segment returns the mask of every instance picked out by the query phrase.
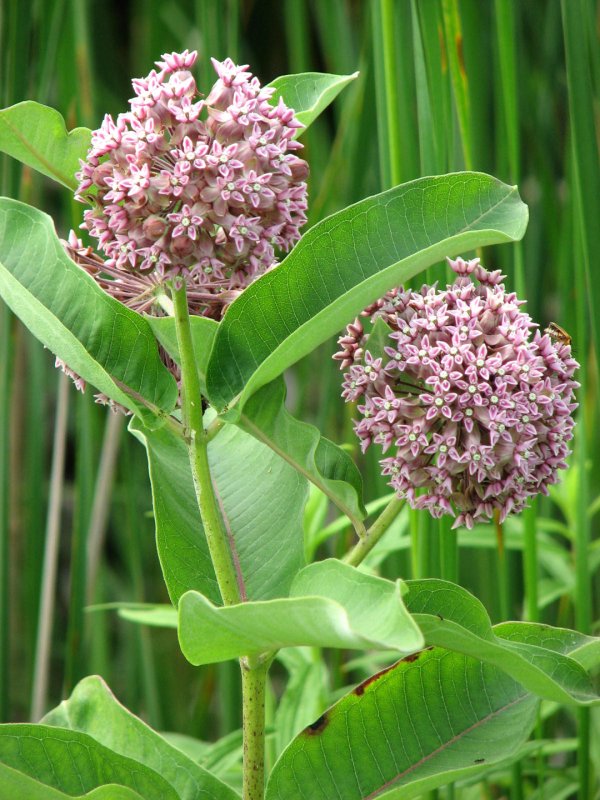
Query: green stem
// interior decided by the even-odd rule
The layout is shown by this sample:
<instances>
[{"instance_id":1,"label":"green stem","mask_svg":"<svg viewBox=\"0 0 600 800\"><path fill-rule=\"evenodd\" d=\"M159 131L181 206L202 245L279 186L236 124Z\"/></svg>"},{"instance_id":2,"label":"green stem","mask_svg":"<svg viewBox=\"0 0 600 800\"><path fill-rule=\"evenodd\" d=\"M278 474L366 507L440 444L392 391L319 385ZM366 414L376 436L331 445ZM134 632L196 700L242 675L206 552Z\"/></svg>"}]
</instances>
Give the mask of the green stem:
<instances>
[{"instance_id":1,"label":"green stem","mask_svg":"<svg viewBox=\"0 0 600 800\"><path fill-rule=\"evenodd\" d=\"M398 515L405 502L395 496L388 504L366 533L349 552L344 558L344 562L353 566L358 566L381 538Z\"/></svg>"},{"instance_id":2,"label":"green stem","mask_svg":"<svg viewBox=\"0 0 600 800\"><path fill-rule=\"evenodd\" d=\"M226 530L224 526L211 476L208 458L208 437L203 422L202 399L194 351L185 284L178 288L174 286L172 291L182 379L182 408L185 436L188 443L190 463L199 509L215 573L224 604L229 605L240 603L243 598L232 559ZM243 763L243 800L262 800L264 796L265 688L270 659L241 659L244 754Z\"/></svg>"},{"instance_id":3,"label":"green stem","mask_svg":"<svg viewBox=\"0 0 600 800\"><path fill-rule=\"evenodd\" d=\"M199 509L217 580L224 604L229 605L241 602L241 593L230 551L227 535L222 519L210 472L208 457L208 443L203 424L202 399L199 379L194 352L185 284L178 288L173 287L173 294L177 339L181 362L182 388L182 410L186 439L188 443L190 463Z\"/></svg>"},{"instance_id":4,"label":"green stem","mask_svg":"<svg viewBox=\"0 0 600 800\"><path fill-rule=\"evenodd\" d=\"M265 708L265 691L267 674L270 663L270 659L262 661L248 659L240 660L242 679L243 713L243 761L244 765L243 774L243 789L242 794L243 800L262 800L264 796Z\"/></svg>"},{"instance_id":5,"label":"green stem","mask_svg":"<svg viewBox=\"0 0 600 800\"><path fill-rule=\"evenodd\" d=\"M499 576L499 595L500 617L502 621L509 619L511 612L511 604L510 597L511 593L510 576L504 539L503 525L499 520L499 513L496 511L494 515L497 537L498 570ZM512 800L522 800L523 796L522 786L523 782L522 765L518 762L511 767L512 780L510 796Z\"/></svg>"},{"instance_id":6,"label":"green stem","mask_svg":"<svg viewBox=\"0 0 600 800\"><path fill-rule=\"evenodd\" d=\"M205 433L206 437L206 441L209 442L213 439L224 426L226 424L219 417L215 417L215 418L206 428Z\"/></svg>"},{"instance_id":7,"label":"green stem","mask_svg":"<svg viewBox=\"0 0 600 800\"><path fill-rule=\"evenodd\" d=\"M76 489L70 548L70 583L63 691L68 695L75 685L87 672L85 664L86 650L84 646L85 636L85 621L84 608L86 603L87 557L89 546L90 520L93 502L96 461L95 457L97 434L95 420L98 410L89 395L77 395L75 417L76 423Z\"/></svg>"}]
</instances>

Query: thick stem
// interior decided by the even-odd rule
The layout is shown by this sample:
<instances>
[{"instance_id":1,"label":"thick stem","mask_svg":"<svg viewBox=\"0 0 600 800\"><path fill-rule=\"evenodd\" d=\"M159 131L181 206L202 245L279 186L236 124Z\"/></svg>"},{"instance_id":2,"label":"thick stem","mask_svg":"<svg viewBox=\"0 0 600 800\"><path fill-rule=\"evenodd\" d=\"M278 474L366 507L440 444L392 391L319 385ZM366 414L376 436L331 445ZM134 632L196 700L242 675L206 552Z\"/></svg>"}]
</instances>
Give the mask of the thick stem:
<instances>
[{"instance_id":1,"label":"thick stem","mask_svg":"<svg viewBox=\"0 0 600 800\"><path fill-rule=\"evenodd\" d=\"M263 800L264 796L265 750L265 691L266 681L270 660L261 662L247 658L240 661L242 678L243 712L243 790L242 794L243 800Z\"/></svg>"},{"instance_id":2,"label":"thick stem","mask_svg":"<svg viewBox=\"0 0 600 800\"><path fill-rule=\"evenodd\" d=\"M182 406L184 429L188 444L191 469L200 513L214 569L224 604L229 605L241 603L242 597L230 551L227 534L221 515L211 476L208 458L208 441L219 429L219 425L212 424L208 430L204 429L200 384L195 360L185 285L180 288L173 288L173 299L182 378ZM243 800L264 800L265 687L270 659L261 660L247 658L240 661L242 680L244 756L243 761Z\"/></svg>"},{"instance_id":3,"label":"thick stem","mask_svg":"<svg viewBox=\"0 0 600 800\"><path fill-rule=\"evenodd\" d=\"M388 504L366 533L348 553L344 558L344 562L353 566L358 566L381 538L398 515L405 502L395 496Z\"/></svg>"},{"instance_id":4,"label":"thick stem","mask_svg":"<svg viewBox=\"0 0 600 800\"><path fill-rule=\"evenodd\" d=\"M231 556L227 535L222 519L211 476L208 458L208 445L206 433L203 426L202 401L199 378L196 366L185 284L178 288L174 288L173 293L177 338L180 356L182 383L182 408L185 433L188 443L190 463L199 509L217 580L224 604L230 605L241 602L241 593Z\"/></svg>"}]
</instances>

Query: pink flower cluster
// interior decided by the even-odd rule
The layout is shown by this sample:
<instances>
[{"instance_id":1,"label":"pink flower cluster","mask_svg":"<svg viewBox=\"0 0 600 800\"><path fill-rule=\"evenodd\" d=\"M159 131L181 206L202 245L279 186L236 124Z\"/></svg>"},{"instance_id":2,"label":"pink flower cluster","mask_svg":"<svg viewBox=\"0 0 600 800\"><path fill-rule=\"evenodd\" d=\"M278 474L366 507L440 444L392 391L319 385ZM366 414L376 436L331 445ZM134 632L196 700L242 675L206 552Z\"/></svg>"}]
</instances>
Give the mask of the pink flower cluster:
<instances>
[{"instance_id":1,"label":"pink flower cluster","mask_svg":"<svg viewBox=\"0 0 600 800\"><path fill-rule=\"evenodd\" d=\"M186 280L193 313L201 313L219 318L224 307L250 282L275 264L275 249L287 251L300 236L299 229L305 223L307 163L293 153L303 146L292 138L301 125L283 101L271 106L272 88L263 87L243 66L237 66L229 59L213 62L218 79L206 97L200 97L191 71L197 56L195 52L165 54L146 78L132 81L136 97L130 101L131 110L116 117L105 116L102 126L92 134L92 146L78 174L77 198L93 207L85 212L83 228L98 240L99 249L105 254L102 266L104 288L138 311L151 311L157 286L172 278L182 276ZM77 240L71 240L69 253L97 277L99 264Z\"/></svg>"},{"instance_id":2,"label":"pink flower cluster","mask_svg":"<svg viewBox=\"0 0 600 800\"><path fill-rule=\"evenodd\" d=\"M379 318L389 326L389 343L378 352L369 351L369 334L358 318L339 340L342 350L334 356L345 370L342 396L348 401L361 400L355 429L364 450L373 442L392 454L380 461L383 474L400 497L406 498L412 508L427 509L435 518L447 514L456 517L454 526L472 527L475 521L492 517L497 510L500 520L524 507L528 499L557 481L557 470L564 468L573 432L574 391L578 384L572 379L578 364L571 356L569 344L535 330L536 324L519 308L524 302L505 290L500 272L487 272L476 259L467 262L460 258L448 262L459 277L444 289L426 286L419 291L394 289L362 313L372 324Z\"/></svg>"}]
</instances>

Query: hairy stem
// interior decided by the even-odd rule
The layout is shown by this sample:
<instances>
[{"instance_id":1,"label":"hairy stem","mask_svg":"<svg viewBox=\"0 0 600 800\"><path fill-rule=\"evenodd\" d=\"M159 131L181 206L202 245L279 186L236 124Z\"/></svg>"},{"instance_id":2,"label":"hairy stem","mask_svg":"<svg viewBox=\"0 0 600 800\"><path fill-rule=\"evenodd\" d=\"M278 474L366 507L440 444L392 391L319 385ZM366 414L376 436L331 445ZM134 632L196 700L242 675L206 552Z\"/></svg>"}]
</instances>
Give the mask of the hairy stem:
<instances>
[{"instance_id":1,"label":"hairy stem","mask_svg":"<svg viewBox=\"0 0 600 800\"><path fill-rule=\"evenodd\" d=\"M394 496L362 538L357 543L347 554L342 561L353 566L358 566L377 543L398 515L405 502Z\"/></svg>"},{"instance_id":2,"label":"hairy stem","mask_svg":"<svg viewBox=\"0 0 600 800\"><path fill-rule=\"evenodd\" d=\"M264 758L265 746L265 688L270 659L263 661L248 658L241 660L243 711L243 789L242 794L243 800L262 800L264 796L265 770Z\"/></svg>"},{"instance_id":3,"label":"hairy stem","mask_svg":"<svg viewBox=\"0 0 600 800\"><path fill-rule=\"evenodd\" d=\"M203 424L202 400L199 379L194 352L185 284L178 288L174 288L173 293L177 338L181 363L182 389L182 411L186 439L188 443L190 463L199 509L217 580L224 604L230 605L241 602L241 594L228 543L227 534L223 523L210 472L208 457L208 443Z\"/></svg>"},{"instance_id":4,"label":"hairy stem","mask_svg":"<svg viewBox=\"0 0 600 800\"><path fill-rule=\"evenodd\" d=\"M180 356L182 383L182 406L184 430L188 444L191 469L200 513L219 587L225 606L242 602L242 592L231 556L228 539L211 476L208 458L208 442L218 431L221 425L213 423L208 429L204 429L200 384L195 360L185 285L173 289L173 297L178 345ZM265 689L270 658L241 658L244 751L243 766L243 800L264 800L265 709Z\"/></svg>"}]
</instances>

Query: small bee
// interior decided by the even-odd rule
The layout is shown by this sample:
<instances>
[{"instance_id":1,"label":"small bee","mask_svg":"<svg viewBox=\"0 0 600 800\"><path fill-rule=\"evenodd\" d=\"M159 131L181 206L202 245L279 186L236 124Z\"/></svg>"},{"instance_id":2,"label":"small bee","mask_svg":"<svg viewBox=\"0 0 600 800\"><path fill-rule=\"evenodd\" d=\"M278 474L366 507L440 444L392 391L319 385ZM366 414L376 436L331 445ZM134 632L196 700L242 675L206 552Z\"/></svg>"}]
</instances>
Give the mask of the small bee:
<instances>
[{"instance_id":1,"label":"small bee","mask_svg":"<svg viewBox=\"0 0 600 800\"><path fill-rule=\"evenodd\" d=\"M556 322L550 322L544 331L549 337L555 341L565 345L570 346L573 338L561 327Z\"/></svg>"}]
</instances>

